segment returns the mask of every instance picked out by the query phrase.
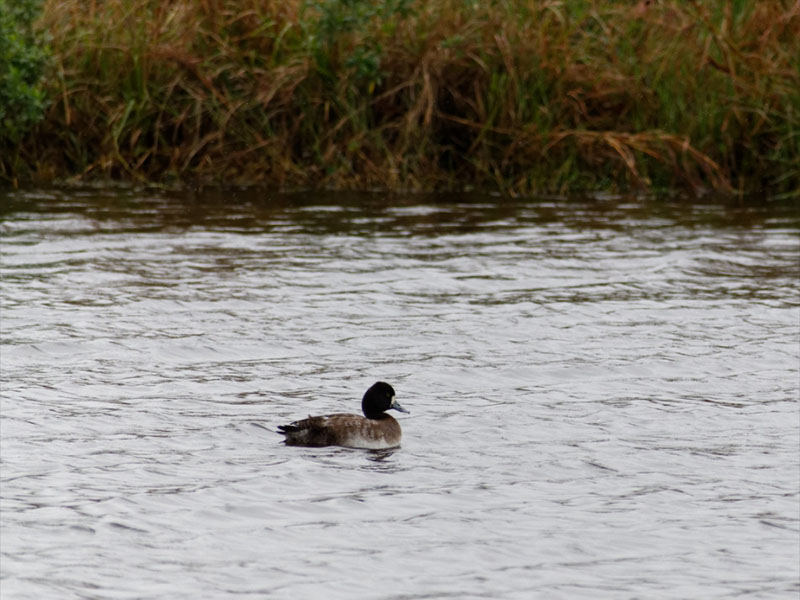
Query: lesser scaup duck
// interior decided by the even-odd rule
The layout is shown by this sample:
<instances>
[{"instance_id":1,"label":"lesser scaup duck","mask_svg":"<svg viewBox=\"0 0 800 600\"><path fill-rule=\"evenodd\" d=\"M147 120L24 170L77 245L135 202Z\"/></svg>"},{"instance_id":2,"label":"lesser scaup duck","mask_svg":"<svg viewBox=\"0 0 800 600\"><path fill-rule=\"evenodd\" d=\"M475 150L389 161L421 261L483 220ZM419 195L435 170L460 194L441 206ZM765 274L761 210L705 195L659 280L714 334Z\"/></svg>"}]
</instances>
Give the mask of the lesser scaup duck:
<instances>
[{"instance_id":1,"label":"lesser scaup duck","mask_svg":"<svg viewBox=\"0 0 800 600\"><path fill-rule=\"evenodd\" d=\"M287 445L318 447L335 445L354 448L377 449L393 448L399 445L402 433L399 423L391 416L384 412L392 408L405 413L409 412L396 401L394 388L384 382L377 382L367 390L362 399L362 409L364 416L352 414L335 414L310 417L278 427L279 433L283 434Z\"/></svg>"}]
</instances>

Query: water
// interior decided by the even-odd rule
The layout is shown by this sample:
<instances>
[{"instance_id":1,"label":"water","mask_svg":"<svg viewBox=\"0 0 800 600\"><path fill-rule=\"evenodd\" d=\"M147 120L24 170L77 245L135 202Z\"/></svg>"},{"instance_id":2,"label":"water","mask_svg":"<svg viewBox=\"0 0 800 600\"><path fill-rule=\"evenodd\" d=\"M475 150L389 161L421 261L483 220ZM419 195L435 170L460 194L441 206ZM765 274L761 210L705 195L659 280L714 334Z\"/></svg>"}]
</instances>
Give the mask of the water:
<instances>
[{"instance_id":1,"label":"water","mask_svg":"<svg viewBox=\"0 0 800 600\"><path fill-rule=\"evenodd\" d=\"M11 192L0 198L2 209L2 371L0 591L3 599L192 598L796 598L800 589L800 380L799 216L792 206L615 200L498 202L490 198L314 195L278 196L255 192L222 192L185 198L126 190ZM410 415L401 415L403 447L385 452L284 447L275 426L309 414L358 410L363 391L376 380L390 381Z\"/></svg>"}]
</instances>

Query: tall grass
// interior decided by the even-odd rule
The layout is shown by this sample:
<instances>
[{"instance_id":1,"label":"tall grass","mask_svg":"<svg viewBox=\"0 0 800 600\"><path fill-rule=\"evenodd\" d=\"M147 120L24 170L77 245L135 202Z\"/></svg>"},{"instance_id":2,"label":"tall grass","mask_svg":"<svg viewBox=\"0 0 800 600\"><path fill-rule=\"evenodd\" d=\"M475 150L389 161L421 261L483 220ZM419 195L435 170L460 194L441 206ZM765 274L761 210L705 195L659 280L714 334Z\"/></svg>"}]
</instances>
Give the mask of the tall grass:
<instances>
[{"instance_id":1,"label":"tall grass","mask_svg":"<svg viewBox=\"0 0 800 600\"><path fill-rule=\"evenodd\" d=\"M54 58L50 110L33 134L12 149L26 160L14 167L0 157L0 172L6 178L115 177L162 181L263 182L274 185L364 188L497 188L510 194L581 189L670 188L732 192L761 189L792 193L800 186L800 0L749 2L738 0L619 2L612 0L172 0L47 0L40 27L50 33Z\"/></svg>"}]
</instances>

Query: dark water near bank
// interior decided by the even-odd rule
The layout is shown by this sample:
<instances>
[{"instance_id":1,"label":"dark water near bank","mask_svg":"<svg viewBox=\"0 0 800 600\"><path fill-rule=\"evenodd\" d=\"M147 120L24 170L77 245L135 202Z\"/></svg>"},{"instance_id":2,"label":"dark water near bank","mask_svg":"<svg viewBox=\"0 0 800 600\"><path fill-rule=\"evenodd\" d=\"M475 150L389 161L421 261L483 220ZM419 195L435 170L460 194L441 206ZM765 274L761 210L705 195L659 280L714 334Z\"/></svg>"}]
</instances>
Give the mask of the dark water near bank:
<instances>
[{"instance_id":1,"label":"dark water near bank","mask_svg":"<svg viewBox=\"0 0 800 600\"><path fill-rule=\"evenodd\" d=\"M2 194L2 370L0 588L3 599L80 598L696 598L797 598L800 588L800 254L800 217L794 206L767 203L730 205L614 199L514 201L465 197L291 196L233 192L186 198L128 191L74 190ZM305 414L358 410L361 393L378 379L390 381L410 415L401 415L403 446L390 452L284 447L273 428Z\"/></svg>"}]
</instances>

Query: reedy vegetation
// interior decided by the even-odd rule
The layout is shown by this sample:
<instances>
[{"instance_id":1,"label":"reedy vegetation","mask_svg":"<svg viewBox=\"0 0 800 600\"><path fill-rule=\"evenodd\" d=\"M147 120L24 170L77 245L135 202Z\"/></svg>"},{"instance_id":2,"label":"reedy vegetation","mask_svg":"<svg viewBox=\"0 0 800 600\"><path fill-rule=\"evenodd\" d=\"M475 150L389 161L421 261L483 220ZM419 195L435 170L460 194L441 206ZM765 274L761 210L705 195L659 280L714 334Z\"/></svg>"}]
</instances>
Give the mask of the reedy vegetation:
<instances>
[{"instance_id":1,"label":"reedy vegetation","mask_svg":"<svg viewBox=\"0 0 800 600\"><path fill-rule=\"evenodd\" d=\"M513 194L584 189L690 188L728 192L764 189L791 194L800 186L800 0L757 2L738 0L619 2L609 0L106 0L47 0L39 26L49 33L54 62L47 86L52 102L44 120L22 143L4 150L0 170L4 178L117 177L140 180L263 183L285 187L432 189L491 188Z\"/></svg>"}]
</instances>

